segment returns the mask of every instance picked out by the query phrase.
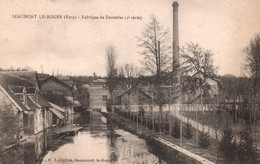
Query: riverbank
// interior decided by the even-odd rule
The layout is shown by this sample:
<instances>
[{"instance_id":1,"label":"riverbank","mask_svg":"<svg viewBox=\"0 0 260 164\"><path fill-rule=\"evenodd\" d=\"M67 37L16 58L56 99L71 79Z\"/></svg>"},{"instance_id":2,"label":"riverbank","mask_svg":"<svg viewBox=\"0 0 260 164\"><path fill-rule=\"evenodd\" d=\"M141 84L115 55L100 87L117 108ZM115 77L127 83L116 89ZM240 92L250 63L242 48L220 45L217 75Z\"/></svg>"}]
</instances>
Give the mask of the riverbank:
<instances>
[{"instance_id":1,"label":"riverbank","mask_svg":"<svg viewBox=\"0 0 260 164\"><path fill-rule=\"evenodd\" d=\"M163 134L159 135L161 133L146 129L144 126L138 125L135 123L129 120L114 113L109 115L109 119L113 125L113 123L119 124L118 125L122 128L146 140L148 144L148 145L152 145L152 147L157 148L150 151L156 151L159 153L164 155L166 159L167 159L171 160L166 162L172 163L172 162L176 163L176 158L171 159L171 156L178 156L179 162L186 163L212 163L216 162L216 155L211 152L207 150L198 148L194 148L196 147L195 145L185 141L185 138L183 141L183 146L180 147L179 140L172 137L168 135ZM175 161L170 161L173 160Z\"/></svg>"}]
</instances>

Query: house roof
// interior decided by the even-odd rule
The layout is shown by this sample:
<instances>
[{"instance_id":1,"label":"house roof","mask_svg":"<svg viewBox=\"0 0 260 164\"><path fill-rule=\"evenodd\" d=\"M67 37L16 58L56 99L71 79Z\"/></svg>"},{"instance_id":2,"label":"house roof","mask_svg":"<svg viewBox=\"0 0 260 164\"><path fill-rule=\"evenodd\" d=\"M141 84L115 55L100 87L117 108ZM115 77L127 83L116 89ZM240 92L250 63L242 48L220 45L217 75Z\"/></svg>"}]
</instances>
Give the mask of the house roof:
<instances>
[{"instance_id":1,"label":"house roof","mask_svg":"<svg viewBox=\"0 0 260 164\"><path fill-rule=\"evenodd\" d=\"M60 80L63 82L68 85L68 86L73 87L74 83L74 81L70 80Z\"/></svg>"},{"instance_id":2,"label":"house roof","mask_svg":"<svg viewBox=\"0 0 260 164\"><path fill-rule=\"evenodd\" d=\"M51 75L41 73L37 73L37 71L6 71L2 73L7 74L12 76L19 77L25 79L30 82L34 84L34 86L38 85L38 82L43 80L49 77Z\"/></svg>"},{"instance_id":3,"label":"house roof","mask_svg":"<svg viewBox=\"0 0 260 164\"><path fill-rule=\"evenodd\" d=\"M203 74L204 76L209 78L215 81L220 85L221 85L220 81L213 77L209 75L206 75L208 74L201 72L203 71L199 71L197 72L191 76L189 77L185 77L184 81L183 82L183 83L189 80L190 79L191 79L197 75L199 74Z\"/></svg>"},{"instance_id":4,"label":"house roof","mask_svg":"<svg viewBox=\"0 0 260 164\"><path fill-rule=\"evenodd\" d=\"M38 98L38 103L40 106L40 107L44 108L48 108L52 107L49 103L43 96L39 95ZM36 101L36 96L34 95L29 97L34 101L35 103Z\"/></svg>"},{"instance_id":5,"label":"house roof","mask_svg":"<svg viewBox=\"0 0 260 164\"><path fill-rule=\"evenodd\" d=\"M70 90L72 90L72 87L60 80L53 76L49 76L48 78L40 82L40 88L42 84L50 80L53 80L58 83Z\"/></svg>"},{"instance_id":6,"label":"house roof","mask_svg":"<svg viewBox=\"0 0 260 164\"><path fill-rule=\"evenodd\" d=\"M80 101L75 100L74 101L72 96L65 96L65 99L71 104L76 105L74 106L79 107L82 105L78 102Z\"/></svg>"},{"instance_id":7,"label":"house roof","mask_svg":"<svg viewBox=\"0 0 260 164\"><path fill-rule=\"evenodd\" d=\"M219 83L219 82L216 78L209 75L201 71L196 72L194 75L193 75L189 78L191 78L195 76L200 73L201 74L205 75L204 76L209 78Z\"/></svg>"},{"instance_id":8,"label":"house roof","mask_svg":"<svg viewBox=\"0 0 260 164\"><path fill-rule=\"evenodd\" d=\"M57 105L50 102L49 103L52 107L53 108L59 111L60 112L61 112L65 113L66 111L67 110Z\"/></svg>"},{"instance_id":9,"label":"house roof","mask_svg":"<svg viewBox=\"0 0 260 164\"><path fill-rule=\"evenodd\" d=\"M0 84L4 84L10 86L24 86L29 88L30 87L34 87L33 83L32 83L25 79L18 77L17 77L3 73L0 73Z\"/></svg>"},{"instance_id":10,"label":"house roof","mask_svg":"<svg viewBox=\"0 0 260 164\"><path fill-rule=\"evenodd\" d=\"M65 117L61 112L54 108L49 108L52 112L53 113L58 117L61 119L65 118Z\"/></svg>"},{"instance_id":11,"label":"house roof","mask_svg":"<svg viewBox=\"0 0 260 164\"><path fill-rule=\"evenodd\" d=\"M131 93L133 90L136 90L148 97L152 99L153 99L153 97L147 93L146 93L140 88L136 87L133 87L125 91L116 97L121 97L122 95Z\"/></svg>"},{"instance_id":12,"label":"house roof","mask_svg":"<svg viewBox=\"0 0 260 164\"><path fill-rule=\"evenodd\" d=\"M18 77L13 76L8 74L2 73L0 73L0 84L5 91L6 94L8 94L9 98L17 107L20 111L26 111L33 110L39 107L35 102L36 102L36 98L35 95L32 95L28 96L27 100L27 104L28 108L23 104L15 94L16 93L22 93L24 87L26 87L27 94L28 93L34 94L35 92L35 88L33 84L25 79ZM38 104L42 107L44 107L48 108L52 107L45 98L40 95L39 96Z\"/></svg>"},{"instance_id":13,"label":"house roof","mask_svg":"<svg viewBox=\"0 0 260 164\"><path fill-rule=\"evenodd\" d=\"M10 89L15 93L23 93L24 86L9 86ZM35 92L35 87L26 87L26 93L29 94L34 94Z\"/></svg>"},{"instance_id":14,"label":"house roof","mask_svg":"<svg viewBox=\"0 0 260 164\"><path fill-rule=\"evenodd\" d=\"M106 79L95 79L97 80L93 80L90 85L93 85L91 86L96 85L106 85Z\"/></svg>"},{"instance_id":15,"label":"house roof","mask_svg":"<svg viewBox=\"0 0 260 164\"><path fill-rule=\"evenodd\" d=\"M41 107L36 104L35 101L34 102L30 96L26 96L28 97L27 100L27 106L28 106L30 110L35 110L41 108Z\"/></svg>"},{"instance_id":16,"label":"house roof","mask_svg":"<svg viewBox=\"0 0 260 164\"><path fill-rule=\"evenodd\" d=\"M2 84L0 84L0 88L3 92L10 100L16 107L19 111L28 111L28 108L26 107L25 106L16 96L6 85Z\"/></svg>"}]
</instances>

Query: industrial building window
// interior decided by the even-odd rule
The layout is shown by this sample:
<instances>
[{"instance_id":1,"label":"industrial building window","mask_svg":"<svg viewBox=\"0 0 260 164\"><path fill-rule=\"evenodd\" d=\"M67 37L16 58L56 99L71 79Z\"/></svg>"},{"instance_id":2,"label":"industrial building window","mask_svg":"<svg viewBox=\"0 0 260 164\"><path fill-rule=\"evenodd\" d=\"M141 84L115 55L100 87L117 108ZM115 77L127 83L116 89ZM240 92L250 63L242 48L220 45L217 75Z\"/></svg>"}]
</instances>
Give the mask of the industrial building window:
<instances>
[{"instance_id":1,"label":"industrial building window","mask_svg":"<svg viewBox=\"0 0 260 164\"><path fill-rule=\"evenodd\" d=\"M107 101L107 95L103 95L102 97L102 101Z\"/></svg>"}]
</instances>

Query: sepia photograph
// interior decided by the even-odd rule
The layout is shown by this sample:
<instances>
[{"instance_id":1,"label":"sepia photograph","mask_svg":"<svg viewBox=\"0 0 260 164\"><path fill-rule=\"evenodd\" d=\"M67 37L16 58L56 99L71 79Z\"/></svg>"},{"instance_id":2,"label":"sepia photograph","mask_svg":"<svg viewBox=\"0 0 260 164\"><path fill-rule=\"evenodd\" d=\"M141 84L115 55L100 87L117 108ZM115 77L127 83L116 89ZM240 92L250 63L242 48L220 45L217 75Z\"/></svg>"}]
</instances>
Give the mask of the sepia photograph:
<instances>
[{"instance_id":1,"label":"sepia photograph","mask_svg":"<svg viewBox=\"0 0 260 164\"><path fill-rule=\"evenodd\" d=\"M260 0L133 0L75 0L71 1L53 0L0 0L0 164L260 164L260 158Z\"/></svg>"}]
</instances>

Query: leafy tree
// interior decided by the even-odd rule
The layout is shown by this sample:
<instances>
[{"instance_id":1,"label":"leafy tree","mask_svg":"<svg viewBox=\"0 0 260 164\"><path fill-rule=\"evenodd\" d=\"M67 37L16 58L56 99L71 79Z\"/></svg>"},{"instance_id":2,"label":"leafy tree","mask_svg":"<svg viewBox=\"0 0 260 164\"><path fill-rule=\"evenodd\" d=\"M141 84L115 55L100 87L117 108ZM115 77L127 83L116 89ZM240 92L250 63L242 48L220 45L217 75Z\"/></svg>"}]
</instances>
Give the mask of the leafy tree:
<instances>
[{"instance_id":1,"label":"leafy tree","mask_svg":"<svg viewBox=\"0 0 260 164\"><path fill-rule=\"evenodd\" d=\"M185 127L184 136L185 138L190 139L191 139L193 135L192 134L191 128L192 128L190 124L188 122Z\"/></svg>"},{"instance_id":2,"label":"leafy tree","mask_svg":"<svg viewBox=\"0 0 260 164\"><path fill-rule=\"evenodd\" d=\"M223 136L219 143L219 145L218 149L221 155L225 160L229 162L233 162L235 160L236 156L236 141L233 140L232 129L229 127L227 125L223 131Z\"/></svg>"},{"instance_id":3,"label":"leafy tree","mask_svg":"<svg viewBox=\"0 0 260 164\"><path fill-rule=\"evenodd\" d=\"M199 147L200 147L205 149L209 147L210 143L210 141L208 133L204 132L200 132L199 135L199 143L198 141Z\"/></svg>"}]
</instances>

